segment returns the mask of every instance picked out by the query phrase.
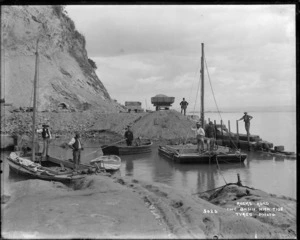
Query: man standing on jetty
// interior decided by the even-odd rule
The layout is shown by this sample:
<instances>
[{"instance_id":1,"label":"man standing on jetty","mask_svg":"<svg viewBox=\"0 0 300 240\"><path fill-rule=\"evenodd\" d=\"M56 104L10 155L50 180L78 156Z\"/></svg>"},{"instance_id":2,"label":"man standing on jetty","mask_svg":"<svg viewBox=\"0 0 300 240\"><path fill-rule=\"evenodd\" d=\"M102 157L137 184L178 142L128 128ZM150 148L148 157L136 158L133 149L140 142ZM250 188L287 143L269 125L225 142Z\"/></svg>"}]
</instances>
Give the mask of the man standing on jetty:
<instances>
[{"instance_id":1,"label":"man standing on jetty","mask_svg":"<svg viewBox=\"0 0 300 240\"><path fill-rule=\"evenodd\" d=\"M196 124L196 128L191 128L194 132L195 130L195 136L197 140L197 150L200 154L203 150L204 152L204 142L205 132L203 128L201 128L201 126L200 122L197 122Z\"/></svg>"},{"instance_id":2,"label":"man standing on jetty","mask_svg":"<svg viewBox=\"0 0 300 240\"><path fill-rule=\"evenodd\" d=\"M131 128L128 124L127 129L127 131L126 131L124 136L126 140L127 146L132 146L132 142L134 137L133 136L133 131L132 133Z\"/></svg>"},{"instance_id":3,"label":"man standing on jetty","mask_svg":"<svg viewBox=\"0 0 300 240\"><path fill-rule=\"evenodd\" d=\"M49 125L45 124L43 124L42 127L42 129L38 129L37 131L38 133L42 133L43 143L43 151L42 156L44 157L48 156L49 144L52 137L51 134L49 127Z\"/></svg>"},{"instance_id":4,"label":"man standing on jetty","mask_svg":"<svg viewBox=\"0 0 300 240\"><path fill-rule=\"evenodd\" d=\"M211 121L210 121L205 130L206 135L207 139L207 150L212 151L213 151L214 146L216 137L215 128L215 127Z\"/></svg>"},{"instance_id":5,"label":"man standing on jetty","mask_svg":"<svg viewBox=\"0 0 300 240\"><path fill-rule=\"evenodd\" d=\"M248 136L249 134L250 136L250 131L249 133L250 127L250 121L253 117L247 114L247 112L244 112L244 116L237 121L244 120L245 124L245 128Z\"/></svg>"},{"instance_id":6,"label":"man standing on jetty","mask_svg":"<svg viewBox=\"0 0 300 240\"><path fill-rule=\"evenodd\" d=\"M188 105L188 102L184 100L186 99L184 97L183 99L180 103L181 109L181 115L183 111L184 113L184 117L186 114L186 109Z\"/></svg>"},{"instance_id":7,"label":"man standing on jetty","mask_svg":"<svg viewBox=\"0 0 300 240\"><path fill-rule=\"evenodd\" d=\"M83 150L83 146L80 139L80 134L78 133L76 133L74 138L72 138L70 142L68 144L73 150L73 156L74 170L78 170L78 167L80 163L81 159L81 151Z\"/></svg>"}]
</instances>

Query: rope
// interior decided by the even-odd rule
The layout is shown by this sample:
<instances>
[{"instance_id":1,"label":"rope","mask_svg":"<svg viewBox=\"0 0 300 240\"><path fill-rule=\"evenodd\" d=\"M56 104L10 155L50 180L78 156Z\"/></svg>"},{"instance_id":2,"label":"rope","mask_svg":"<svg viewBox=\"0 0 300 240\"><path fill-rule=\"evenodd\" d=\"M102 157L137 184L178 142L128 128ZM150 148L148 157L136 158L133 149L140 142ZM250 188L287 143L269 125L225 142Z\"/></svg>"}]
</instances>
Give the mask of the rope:
<instances>
[{"instance_id":1,"label":"rope","mask_svg":"<svg viewBox=\"0 0 300 240\"><path fill-rule=\"evenodd\" d=\"M217 154L216 156L216 160L219 172L220 172L220 174L222 177L225 183L227 184L227 183L223 175L219 166L218 159L217 158Z\"/></svg>"},{"instance_id":2,"label":"rope","mask_svg":"<svg viewBox=\"0 0 300 240\"><path fill-rule=\"evenodd\" d=\"M186 149L187 148L186 143L189 136L189 132L188 131L184 140L184 145L183 145L184 147L180 149L179 154L182 154L184 149ZM200 81L199 79L198 84L197 91L195 101L193 110L193 114L195 113L195 109L198 96L198 94L200 86ZM188 99L190 102L190 96L193 94L191 94L193 89L194 89L193 85L192 84L190 91L189 97ZM194 77L195 77L199 68L197 66L197 70L195 72Z\"/></svg>"},{"instance_id":3,"label":"rope","mask_svg":"<svg viewBox=\"0 0 300 240\"><path fill-rule=\"evenodd\" d=\"M210 85L214 100L217 110L218 114L219 114L220 118L222 121L223 123L223 120L218 106L215 96L211 81L208 69L206 59L204 55L204 58L206 70L208 77ZM232 140L231 138L231 134L228 130L229 138L230 142L231 142L236 150L238 150L237 146L235 144ZM222 126L221 127L221 131L223 131ZM241 153L240 154L241 156Z\"/></svg>"}]
</instances>

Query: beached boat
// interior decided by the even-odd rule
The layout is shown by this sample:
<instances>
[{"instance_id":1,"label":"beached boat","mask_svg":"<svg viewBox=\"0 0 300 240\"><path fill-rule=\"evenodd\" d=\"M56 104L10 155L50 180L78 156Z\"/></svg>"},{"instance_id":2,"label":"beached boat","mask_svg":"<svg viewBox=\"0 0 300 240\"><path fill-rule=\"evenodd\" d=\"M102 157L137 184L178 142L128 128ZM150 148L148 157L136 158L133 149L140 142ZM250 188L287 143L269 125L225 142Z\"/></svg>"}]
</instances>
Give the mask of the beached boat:
<instances>
[{"instance_id":1,"label":"beached boat","mask_svg":"<svg viewBox=\"0 0 300 240\"><path fill-rule=\"evenodd\" d=\"M102 150L104 155L112 154L121 155L129 155L138 154L147 153L151 152L153 143L151 140L147 139L140 139L140 140L139 144L135 144L135 143L131 146L122 145L118 145L102 146Z\"/></svg>"},{"instance_id":2,"label":"beached boat","mask_svg":"<svg viewBox=\"0 0 300 240\"><path fill-rule=\"evenodd\" d=\"M73 169L64 167L61 162L57 161L61 164L51 164L47 161L41 161L41 163L38 163L31 161L30 157L22 157L16 152L12 152L7 159L8 161L10 171L22 176L27 177L33 179L38 179L52 181L69 182L80 179L84 178L84 175L78 173L73 171ZM37 156L37 158L39 157L41 156Z\"/></svg>"},{"instance_id":3,"label":"beached boat","mask_svg":"<svg viewBox=\"0 0 300 240\"><path fill-rule=\"evenodd\" d=\"M243 162L247 157L247 155L240 152L238 148L232 149L226 147L222 147L218 146L218 148L212 151L197 152L196 146L189 147L188 145L167 145L165 146L159 146L158 150L160 155L164 156L177 162L182 163L232 163ZM204 70L205 72L204 63L204 45L202 42L201 72L200 70L201 76L201 103L200 124L203 129L205 129L204 106Z\"/></svg>"},{"instance_id":4,"label":"beached boat","mask_svg":"<svg viewBox=\"0 0 300 240\"><path fill-rule=\"evenodd\" d=\"M158 147L159 154L178 163L201 164L227 163L239 163L244 162L248 155L237 152L234 152L229 149L224 148L209 152L207 151L202 153L198 153L195 145L167 145Z\"/></svg>"}]
</instances>

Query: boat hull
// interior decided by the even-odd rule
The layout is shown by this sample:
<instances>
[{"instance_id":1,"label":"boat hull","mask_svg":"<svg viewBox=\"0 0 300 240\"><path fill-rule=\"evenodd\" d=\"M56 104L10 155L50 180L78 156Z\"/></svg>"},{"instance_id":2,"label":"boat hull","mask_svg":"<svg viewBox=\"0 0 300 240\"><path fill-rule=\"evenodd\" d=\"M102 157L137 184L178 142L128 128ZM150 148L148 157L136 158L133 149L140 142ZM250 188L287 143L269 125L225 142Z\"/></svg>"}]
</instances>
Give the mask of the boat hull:
<instances>
[{"instance_id":1,"label":"boat hull","mask_svg":"<svg viewBox=\"0 0 300 240\"><path fill-rule=\"evenodd\" d=\"M132 155L139 154L148 153L152 151L152 148L153 142L149 141L151 142L148 142L138 146L120 146L122 145L116 146L105 146L102 150L104 155L112 154L123 155Z\"/></svg>"},{"instance_id":2,"label":"boat hull","mask_svg":"<svg viewBox=\"0 0 300 240\"><path fill-rule=\"evenodd\" d=\"M174 151L171 149L163 146L159 146L158 150L160 155L167 158L172 160L175 162L185 164L202 164L233 163L239 163L243 162L247 158L247 154L223 153L217 152L208 153L204 153L200 154L195 152L181 153L179 152L181 151Z\"/></svg>"},{"instance_id":3,"label":"boat hull","mask_svg":"<svg viewBox=\"0 0 300 240\"><path fill-rule=\"evenodd\" d=\"M9 157L7 159L8 161L10 172L32 179L37 179L50 181L69 182L80 179L82 179L85 177L82 175L74 175L70 173L62 174L55 174L50 172L45 168L41 167L42 170L46 170L43 172L36 172L31 169L28 167L20 165L18 162Z\"/></svg>"}]
</instances>

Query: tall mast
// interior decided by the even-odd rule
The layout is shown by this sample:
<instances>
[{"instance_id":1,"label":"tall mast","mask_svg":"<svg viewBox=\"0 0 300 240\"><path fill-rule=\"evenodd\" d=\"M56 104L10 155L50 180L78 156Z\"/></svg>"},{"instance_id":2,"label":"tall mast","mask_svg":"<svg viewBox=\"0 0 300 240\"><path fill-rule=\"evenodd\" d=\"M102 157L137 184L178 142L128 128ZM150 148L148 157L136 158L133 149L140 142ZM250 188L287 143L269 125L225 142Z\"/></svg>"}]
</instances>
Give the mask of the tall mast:
<instances>
[{"instance_id":1,"label":"tall mast","mask_svg":"<svg viewBox=\"0 0 300 240\"><path fill-rule=\"evenodd\" d=\"M204 43L201 43L202 48L201 65L201 71L200 69L201 77L201 127L204 128Z\"/></svg>"},{"instance_id":2,"label":"tall mast","mask_svg":"<svg viewBox=\"0 0 300 240\"><path fill-rule=\"evenodd\" d=\"M38 71L38 55L39 57L38 50L38 45L39 39L37 40L36 49L36 57L35 68L34 85L34 89L33 106L33 117L32 134L32 161L35 161L35 139L36 133L35 127L36 123L37 99L37 89Z\"/></svg>"}]
</instances>

